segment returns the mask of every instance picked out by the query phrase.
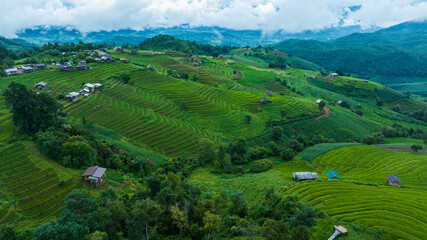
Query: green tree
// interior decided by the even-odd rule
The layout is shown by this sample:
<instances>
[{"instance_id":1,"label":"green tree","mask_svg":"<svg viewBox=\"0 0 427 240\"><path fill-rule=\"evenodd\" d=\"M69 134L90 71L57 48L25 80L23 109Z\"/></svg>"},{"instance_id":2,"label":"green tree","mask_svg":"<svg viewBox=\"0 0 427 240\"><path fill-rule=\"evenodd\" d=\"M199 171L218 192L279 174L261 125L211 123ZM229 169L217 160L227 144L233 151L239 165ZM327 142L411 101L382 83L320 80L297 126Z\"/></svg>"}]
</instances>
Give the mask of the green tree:
<instances>
[{"instance_id":1,"label":"green tree","mask_svg":"<svg viewBox=\"0 0 427 240\"><path fill-rule=\"evenodd\" d=\"M192 81L195 82L199 79L199 76L196 74L195 73L192 77Z\"/></svg>"},{"instance_id":2,"label":"green tree","mask_svg":"<svg viewBox=\"0 0 427 240\"><path fill-rule=\"evenodd\" d=\"M221 219L218 215L214 214L209 211L207 211L204 216L203 219L203 227L208 233L207 240L208 238L209 240L212 233L216 233L220 230L219 229L221 223Z\"/></svg>"},{"instance_id":3,"label":"green tree","mask_svg":"<svg viewBox=\"0 0 427 240\"><path fill-rule=\"evenodd\" d=\"M275 140L280 140L280 137L281 139L283 133L283 129L281 128L282 127L276 126L272 128L272 138Z\"/></svg>"},{"instance_id":4,"label":"green tree","mask_svg":"<svg viewBox=\"0 0 427 240\"><path fill-rule=\"evenodd\" d=\"M301 225L303 225L307 227L312 227L312 226L316 225L316 218L315 220L316 215L314 210L312 206L307 204L301 204L293 215L289 220L291 226L294 227Z\"/></svg>"},{"instance_id":5,"label":"green tree","mask_svg":"<svg viewBox=\"0 0 427 240\"><path fill-rule=\"evenodd\" d=\"M409 99L411 95L411 93L409 89L406 89L405 93L404 93L407 98Z\"/></svg>"},{"instance_id":6,"label":"green tree","mask_svg":"<svg viewBox=\"0 0 427 240\"><path fill-rule=\"evenodd\" d=\"M320 101L319 105L318 103L318 107L321 111L326 105L326 104L323 100L321 101Z\"/></svg>"},{"instance_id":7,"label":"green tree","mask_svg":"<svg viewBox=\"0 0 427 240\"><path fill-rule=\"evenodd\" d=\"M180 108L184 111L187 109L187 103L184 101L183 100L180 104Z\"/></svg>"},{"instance_id":8,"label":"green tree","mask_svg":"<svg viewBox=\"0 0 427 240\"><path fill-rule=\"evenodd\" d=\"M310 239L312 236L312 231L307 227L303 225L300 225L293 229L292 236L292 240L310 240Z\"/></svg>"},{"instance_id":9,"label":"green tree","mask_svg":"<svg viewBox=\"0 0 427 240\"><path fill-rule=\"evenodd\" d=\"M415 144L411 146L411 150L416 153L424 148L420 145L416 144Z\"/></svg>"},{"instance_id":10,"label":"green tree","mask_svg":"<svg viewBox=\"0 0 427 240\"><path fill-rule=\"evenodd\" d=\"M286 116L286 111L282 109L280 111L281 119L283 120Z\"/></svg>"},{"instance_id":11,"label":"green tree","mask_svg":"<svg viewBox=\"0 0 427 240\"><path fill-rule=\"evenodd\" d=\"M294 156L295 156L295 152L291 149L289 148L287 148L283 150L281 156L282 156L282 160L286 161L290 161L293 160Z\"/></svg>"},{"instance_id":12,"label":"green tree","mask_svg":"<svg viewBox=\"0 0 427 240\"><path fill-rule=\"evenodd\" d=\"M427 144L427 132L425 132L423 136L423 141L426 146Z\"/></svg>"},{"instance_id":13,"label":"green tree","mask_svg":"<svg viewBox=\"0 0 427 240\"><path fill-rule=\"evenodd\" d=\"M252 116L248 114L246 114L245 117L247 123L249 124L251 122L252 118Z\"/></svg>"},{"instance_id":14,"label":"green tree","mask_svg":"<svg viewBox=\"0 0 427 240\"><path fill-rule=\"evenodd\" d=\"M280 220L268 219L262 226L262 236L269 240L280 240L287 239L288 231L288 227L284 221Z\"/></svg>"},{"instance_id":15,"label":"green tree","mask_svg":"<svg viewBox=\"0 0 427 240\"><path fill-rule=\"evenodd\" d=\"M145 231L145 235L147 240L149 240L149 228L151 223L156 221L156 220L160 214L161 209L158 203L150 199L140 200L135 202L132 208L131 212L131 216L132 236L136 239L142 239Z\"/></svg>"},{"instance_id":16,"label":"green tree","mask_svg":"<svg viewBox=\"0 0 427 240\"><path fill-rule=\"evenodd\" d=\"M13 115L12 119L15 125L25 133L30 134L42 130L42 131L52 126L56 126L60 122L58 118L60 109L62 109L62 105L57 102L49 95L45 93L36 94L26 88L25 85L19 83L11 82L8 89L5 90L4 95L6 100L12 107L11 111Z\"/></svg>"}]
</instances>

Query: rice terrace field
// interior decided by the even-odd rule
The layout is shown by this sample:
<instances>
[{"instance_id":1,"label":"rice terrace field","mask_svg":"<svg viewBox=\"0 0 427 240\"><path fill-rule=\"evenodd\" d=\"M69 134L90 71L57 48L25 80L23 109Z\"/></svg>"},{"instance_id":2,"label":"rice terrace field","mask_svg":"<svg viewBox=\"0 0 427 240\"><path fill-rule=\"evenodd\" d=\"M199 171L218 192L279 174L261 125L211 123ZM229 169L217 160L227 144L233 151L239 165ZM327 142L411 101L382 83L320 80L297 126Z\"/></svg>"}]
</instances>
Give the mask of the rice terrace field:
<instances>
[{"instance_id":1,"label":"rice terrace field","mask_svg":"<svg viewBox=\"0 0 427 240\"><path fill-rule=\"evenodd\" d=\"M425 239L427 227L426 215L427 211L427 154L395 153L372 146L349 146L330 151L315 158L312 169L317 172L322 180L314 182L310 181L296 184L290 191L297 194L316 208L323 211L336 218L346 221L359 223L383 230L386 239ZM403 183L400 188L387 186L386 175L397 175ZM341 181L327 181L325 170L335 169L341 177Z\"/></svg>"}]
</instances>

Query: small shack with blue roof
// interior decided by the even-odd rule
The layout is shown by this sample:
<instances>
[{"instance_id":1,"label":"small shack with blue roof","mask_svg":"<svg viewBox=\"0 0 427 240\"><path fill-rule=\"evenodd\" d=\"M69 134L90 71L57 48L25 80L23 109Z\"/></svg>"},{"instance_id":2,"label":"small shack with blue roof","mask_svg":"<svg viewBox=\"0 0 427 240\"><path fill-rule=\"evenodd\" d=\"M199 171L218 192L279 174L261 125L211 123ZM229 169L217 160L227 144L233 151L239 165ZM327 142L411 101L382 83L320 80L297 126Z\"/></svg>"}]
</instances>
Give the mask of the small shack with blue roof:
<instances>
[{"instance_id":1,"label":"small shack with blue roof","mask_svg":"<svg viewBox=\"0 0 427 240\"><path fill-rule=\"evenodd\" d=\"M326 171L326 172L328 179L328 180L333 179L340 179L340 178L338 174L335 170L330 170Z\"/></svg>"}]
</instances>

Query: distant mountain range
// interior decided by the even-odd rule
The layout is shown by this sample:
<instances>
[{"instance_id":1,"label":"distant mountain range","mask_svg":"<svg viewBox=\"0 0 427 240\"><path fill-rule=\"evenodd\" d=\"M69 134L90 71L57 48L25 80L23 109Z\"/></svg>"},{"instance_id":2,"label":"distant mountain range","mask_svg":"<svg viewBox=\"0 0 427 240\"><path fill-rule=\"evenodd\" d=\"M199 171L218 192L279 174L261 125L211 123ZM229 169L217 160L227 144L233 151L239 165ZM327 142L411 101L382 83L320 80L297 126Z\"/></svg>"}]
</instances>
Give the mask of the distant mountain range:
<instances>
[{"instance_id":1,"label":"distant mountain range","mask_svg":"<svg viewBox=\"0 0 427 240\"><path fill-rule=\"evenodd\" d=\"M355 74L366 78L373 77L377 75L388 76L399 76L410 77L414 76L423 77L427 77L427 21L422 22L407 22L371 33L354 33L344 37L329 41L303 40L286 40L275 45L279 50L302 58L317 64L327 69L332 70L340 69L345 72Z\"/></svg>"},{"instance_id":2,"label":"distant mountain range","mask_svg":"<svg viewBox=\"0 0 427 240\"><path fill-rule=\"evenodd\" d=\"M329 28L321 31L308 31L293 34L280 32L264 33L260 30L236 30L217 27L192 27L185 25L169 28L161 28L149 29L141 31L126 29L115 31L104 31L83 33L69 26L63 27L52 27L40 26L23 30L17 34L19 38L34 44L41 45L47 42L57 42L61 43L68 42L77 42L80 40L84 42L104 43L119 45L124 43L135 44L139 43L146 39L160 34L169 35L182 39L208 44L221 45L244 46L248 45L252 47L260 45L272 44L277 43L286 39L305 39L326 40L339 38L355 32L372 32L378 29L362 29L358 26Z\"/></svg>"}]
</instances>

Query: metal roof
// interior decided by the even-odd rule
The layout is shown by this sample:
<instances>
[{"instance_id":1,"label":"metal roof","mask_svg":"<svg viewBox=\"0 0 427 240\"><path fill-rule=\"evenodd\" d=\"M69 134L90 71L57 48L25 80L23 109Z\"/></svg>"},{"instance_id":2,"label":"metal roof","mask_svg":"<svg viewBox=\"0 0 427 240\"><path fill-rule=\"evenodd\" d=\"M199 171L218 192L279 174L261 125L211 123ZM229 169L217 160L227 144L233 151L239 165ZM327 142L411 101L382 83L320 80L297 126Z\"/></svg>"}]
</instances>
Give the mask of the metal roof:
<instances>
[{"instance_id":1,"label":"metal roof","mask_svg":"<svg viewBox=\"0 0 427 240\"><path fill-rule=\"evenodd\" d=\"M44 82L37 82L39 83L35 84L35 86L42 85L40 86L45 86L48 84Z\"/></svg>"},{"instance_id":2,"label":"metal roof","mask_svg":"<svg viewBox=\"0 0 427 240\"><path fill-rule=\"evenodd\" d=\"M86 87L93 88L96 86L90 83L88 83L84 85Z\"/></svg>"},{"instance_id":3,"label":"metal roof","mask_svg":"<svg viewBox=\"0 0 427 240\"><path fill-rule=\"evenodd\" d=\"M87 176L92 176L94 172L95 172L98 167L99 166L91 166L90 168L89 166L82 176L84 177Z\"/></svg>"},{"instance_id":4,"label":"metal roof","mask_svg":"<svg viewBox=\"0 0 427 240\"><path fill-rule=\"evenodd\" d=\"M94 177L101 178L104 174L107 169L106 168L98 167L92 175Z\"/></svg>"},{"instance_id":5,"label":"metal roof","mask_svg":"<svg viewBox=\"0 0 427 240\"><path fill-rule=\"evenodd\" d=\"M340 179L340 178L338 174L335 170L330 170L326 171L326 172L328 179L335 177L339 179Z\"/></svg>"},{"instance_id":6,"label":"metal roof","mask_svg":"<svg viewBox=\"0 0 427 240\"><path fill-rule=\"evenodd\" d=\"M294 178L299 179L318 179L318 177L317 173L313 172L293 172L293 174Z\"/></svg>"},{"instance_id":7,"label":"metal roof","mask_svg":"<svg viewBox=\"0 0 427 240\"><path fill-rule=\"evenodd\" d=\"M398 183L402 184L401 180L396 176L394 175L390 175L388 176L387 177L388 181L391 183L396 182L400 182Z\"/></svg>"},{"instance_id":8,"label":"metal roof","mask_svg":"<svg viewBox=\"0 0 427 240\"><path fill-rule=\"evenodd\" d=\"M73 92L69 93L65 96L68 97L75 97L79 95L80 94L76 92Z\"/></svg>"}]
</instances>

